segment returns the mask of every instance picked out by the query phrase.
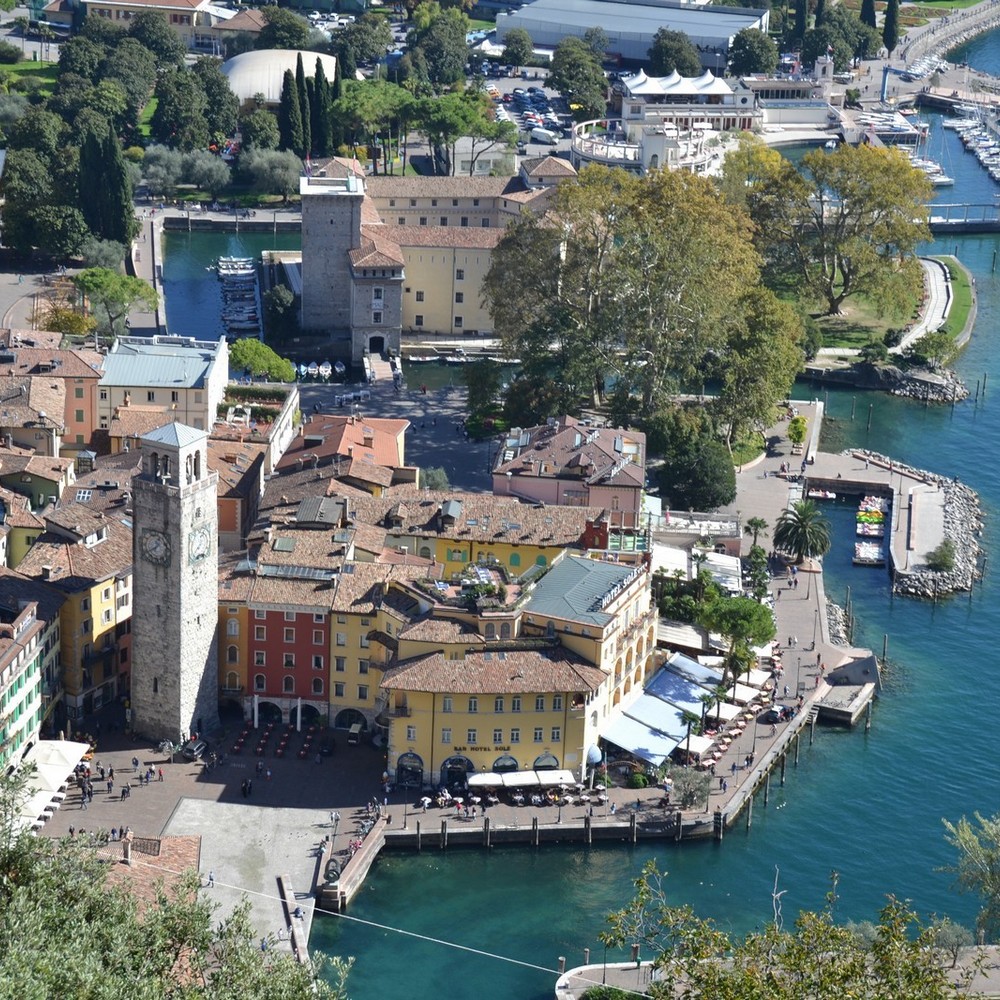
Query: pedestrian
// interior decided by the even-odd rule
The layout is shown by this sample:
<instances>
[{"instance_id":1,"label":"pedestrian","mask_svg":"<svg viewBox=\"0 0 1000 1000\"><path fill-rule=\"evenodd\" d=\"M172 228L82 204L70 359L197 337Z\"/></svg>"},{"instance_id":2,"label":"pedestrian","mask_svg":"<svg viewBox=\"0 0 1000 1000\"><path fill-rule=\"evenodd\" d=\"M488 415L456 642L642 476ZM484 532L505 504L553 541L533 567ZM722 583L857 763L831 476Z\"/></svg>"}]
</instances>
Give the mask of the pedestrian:
<instances>
[{"instance_id":1,"label":"pedestrian","mask_svg":"<svg viewBox=\"0 0 1000 1000\"><path fill-rule=\"evenodd\" d=\"M258 760L256 767L256 772L259 777L264 770L264 764L262 760Z\"/></svg>"},{"instance_id":2,"label":"pedestrian","mask_svg":"<svg viewBox=\"0 0 1000 1000\"><path fill-rule=\"evenodd\" d=\"M321 763L321 754L317 753L315 759L315 763L318 765L322 764Z\"/></svg>"},{"instance_id":3,"label":"pedestrian","mask_svg":"<svg viewBox=\"0 0 1000 1000\"><path fill-rule=\"evenodd\" d=\"M108 777L112 780L113 780L115 775L114 768L113 766L109 768Z\"/></svg>"},{"instance_id":4,"label":"pedestrian","mask_svg":"<svg viewBox=\"0 0 1000 1000\"><path fill-rule=\"evenodd\" d=\"M724 779L723 778L722 786L722 790L724 793L728 791L728 782Z\"/></svg>"},{"instance_id":5,"label":"pedestrian","mask_svg":"<svg viewBox=\"0 0 1000 1000\"><path fill-rule=\"evenodd\" d=\"M208 877L208 883L207 887L213 888L215 884L214 874L214 870L210 870Z\"/></svg>"},{"instance_id":6,"label":"pedestrian","mask_svg":"<svg viewBox=\"0 0 1000 1000\"><path fill-rule=\"evenodd\" d=\"M737 764L734 760L731 764L730 772L731 771L731 776L735 776L738 768Z\"/></svg>"},{"instance_id":7,"label":"pedestrian","mask_svg":"<svg viewBox=\"0 0 1000 1000\"><path fill-rule=\"evenodd\" d=\"M335 819L336 813L332 810L329 815L330 824L332 825L335 823Z\"/></svg>"},{"instance_id":8,"label":"pedestrian","mask_svg":"<svg viewBox=\"0 0 1000 1000\"><path fill-rule=\"evenodd\" d=\"M793 582L793 589L797 589L799 582L798 578L796 577Z\"/></svg>"},{"instance_id":9,"label":"pedestrian","mask_svg":"<svg viewBox=\"0 0 1000 1000\"><path fill-rule=\"evenodd\" d=\"M125 827L119 827L118 838L120 841L125 839Z\"/></svg>"},{"instance_id":10,"label":"pedestrian","mask_svg":"<svg viewBox=\"0 0 1000 1000\"><path fill-rule=\"evenodd\" d=\"M790 635L787 642L789 648L791 648L793 644L793 637Z\"/></svg>"},{"instance_id":11,"label":"pedestrian","mask_svg":"<svg viewBox=\"0 0 1000 1000\"><path fill-rule=\"evenodd\" d=\"M88 801L87 796L85 790L81 797L81 809L85 811L88 809Z\"/></svg>"},{"instance_id":12,"label":"pedestrian","mask_svg":"<svg viewBox=\"0 0 1000 1000\"><path fill-rule=\"evenodd\" d=\"M126 786L123 785L120 791L120 801L123 802L126 797Z\"/></svg>"},{"instance_id":13,"label":"pedestrian","mask_svg":"<svg viewBox=\"0 0 1000 1000\"><path fill-rule=\"evenodd\" d=\"M267 768L266 773L266 780L270 781L271 779L272 773L270 768Z\"/></svg>"},{"instance_id":14,"label":"pedestrian","mask_svg":"<svg viewBox=\"0 0 1000 1000\"><path fill-rule=\"evenodd\" d=\"M776 725L772 723L771 728L771 734L772 736L776 735L777 732Z\"/></svg>"},{"instance_id":15,"label":"pedestrian","mask_svg":"<svg viewBox=\"0 0 1000 1000\"><path fill-rule=\"evenodd\" d=\"M777 589L775 593L775 599L776 601L780 599L781 594L781 590Z\"/></svg>"},{"instance_id":16,"label":"pedestrian","mask_svg":"<svg viewBox=\"0 0 1000 1000\"><path fill-rule=\"evenodd\" d=\"M797 647L798 643L797 635L792 637L793 641L793 646Z\"/></svg>"},{"instance_id":17,"label":"pedestrian","mask_svg":"<svg viewBox=\"0 0 1000 1000\"><path fill-rule=\"evenodd\" d=\"M158 769L158 778L159 782L163 782L164 778L164 773L162 767Z\"/></svg>"},{"instance_id":18,"label":"pedestrian","mask_svg":"<svg viewBox=\"0 0 1000 1000\"><path fill-rule=\"evenodd\" d=\"M18 274L17 278L17 282L19 285L23 284L23 276L22 274Z\"/></svg>"},{"instance_id":19,"label":"pedestrian","mask_svg":"<svg viewBox=\"0 0 1000 1000\"><path fill-rule=\"evenodd\" d=\"M783 690L784 696L787 697L789 693L789 688L787 684L785 684Z\"/></svg>"},{"instance_id":20,"label":"pedestrian","mask_svg":"<svg viewBox=\"0 0 1000 1000\"><path fill-rule=\"evenodd\" d=\"M720 790L722 790L724 786L724 779L721 775L719 778L719 786Z\"/></svg>"},{"instance_id":21,"label":"pedestrian","mask_svg":"<svg viewBox=\"0 0 1000 1000\"><path fill-rule=\"evenodd\" d=\"M71 824L69 828L69 833L70 837L74 837L75 835L75 827Z\"/></svg>"},{"instance_id":22,"label":"pedestrian","mask_svg":"<svg viewBox=\"0 0 1000 1000\"><path fill-rule=\"evenodd\" d=\"M248 778L246 783L247 791L247 797L250 797L252 793L252 779Z\"/></svg>"},{"instance_id":23,"label":"pedestrian","mask_svg":"<svg viewBox=\"0 0 1000 1000\"><path fill-rule=\"evenodd\" d=\"M112 842L118 842L118 832L116 828L112 827L111 829L110 836Z\"/></svg>"}]
</instances>

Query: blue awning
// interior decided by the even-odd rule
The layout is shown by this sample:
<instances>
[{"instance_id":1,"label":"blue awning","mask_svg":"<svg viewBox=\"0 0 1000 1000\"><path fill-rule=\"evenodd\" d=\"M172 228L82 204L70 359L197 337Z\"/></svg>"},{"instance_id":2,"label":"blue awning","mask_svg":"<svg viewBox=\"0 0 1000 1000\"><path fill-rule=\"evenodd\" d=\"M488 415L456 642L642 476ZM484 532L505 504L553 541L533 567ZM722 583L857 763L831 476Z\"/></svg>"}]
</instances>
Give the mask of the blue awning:
<instances>
[{"instance_id":1,"label":"blue awning","mask_svg":"<svg viewBox=\"0 0 1000 1000\"><path fill-rule=\"evenodd\" d=\"M666 662L666 666L676 673L697 684L708 687L713 687L721 684L723 677L722 672L702 664L697 661L678 652L673 654Z\"/></svg>"},{"instance_id":2,"label":"blue awning","mask_svg":"<svg viewBox=\"0 0 1000 1000\"><path fill-rule=\"evenodd\" d=\"M678 741L666 733L660 732L626 716L620 716L602 736L605 740L657 766L663 763L678 745Z\"/></svg>"},{"instance_id":3,"label":"blue awning","mask_svg":"<svg viewBox=\"0 0 1000 1000\"><path fill-rule=\"evenodd\" d=\"M652 729L663 732L679 740L686 732L688 726L682 721L680 709L654 696L642 695L625 710L625 715ZM699 720L701 707L699 704L698 713Z\"/></svg>"},{"instance_id":4,"label":"blue awning","mask_svg":"<svg viewBox=\"0 0 1000 1000\"><path fill-rule=\"evenodd\" d=\"M701 698L710 692L709 688L700 685L668 669L664 668L656 673L644 690L647 695L653 696L680 708L701 716L704 706Z\"/></svg>"}]
</instances>

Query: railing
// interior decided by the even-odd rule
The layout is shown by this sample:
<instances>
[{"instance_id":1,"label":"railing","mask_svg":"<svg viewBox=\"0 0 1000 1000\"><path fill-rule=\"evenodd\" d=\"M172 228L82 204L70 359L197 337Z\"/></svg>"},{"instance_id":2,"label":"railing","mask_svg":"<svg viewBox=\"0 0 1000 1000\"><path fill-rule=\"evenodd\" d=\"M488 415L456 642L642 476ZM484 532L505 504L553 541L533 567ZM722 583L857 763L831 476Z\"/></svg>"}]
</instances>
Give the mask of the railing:
<instances>
[{"instance_id":1,"label":"railing","mask_svg":"<svg viewBox=\"0 0 1000 1000\"><path fill-rule=\"evenodd\" d=\"M224 685L220 685L220 694L241 694L244 690L244 686L240 684L234 685L222 684Z\"/></svg>"}]
</instances>

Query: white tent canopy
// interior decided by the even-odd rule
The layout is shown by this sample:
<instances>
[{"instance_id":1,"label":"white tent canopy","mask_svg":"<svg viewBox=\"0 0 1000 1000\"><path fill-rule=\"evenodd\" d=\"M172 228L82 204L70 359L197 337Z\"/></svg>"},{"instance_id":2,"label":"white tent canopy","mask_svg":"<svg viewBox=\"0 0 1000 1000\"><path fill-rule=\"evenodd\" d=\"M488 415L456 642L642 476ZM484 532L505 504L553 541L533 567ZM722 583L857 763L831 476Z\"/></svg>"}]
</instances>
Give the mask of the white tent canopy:
<instances>
[{"instance_id":1,"label":"white tent canopy","mask_svg":"<svg viewBox=\"0 0 1000 1000\"><path fill-rule=\"evenodd\" d=\"M575 785L575 778L571 771L567 770L545 770L536 772L539 779L539 784L546 787L551 787L561 785Z\"/></svg>"},{"instance_id":2,"label":"white tent canopy","mask_svg":"<svg viewBox=\"0 0 1000 1000\"><path fill-rule=\"evenodd\" d=\"M726 702L721 702L718 705L714 705L706 711L706 717L711 718L716 718L724 722L729 722L736 718L741 714L742 710L739 706Z\"/></svg>"},{"instance_id":3,"label":"white tent canopy","mask_svg":"<svg viewBox=\"0 0 1000 1000\"><path fill-rule=\"evenodd\" d=\"M738 704L745 704L750 702L759 697L761 692L757 689L741 683L735 683L727 690L727 696Z\"/></svg>"},{"instance_id":4,"label":"white tent canopy","mask_svg":"<svg viewBox=\"0 0 1000 1000\"><path fill-rule=\"evenodd\" d=\"M751 687L762 688L771 677L770 672L755 668L741 674L740 680Z\"/></svg>"},{"instance_id":5,"label":"white tent canopy","mask_svg":"<svg viewBox=\"0 0 1000 1000\"><path fill-rule=\"evenodd\" d=\"M708 737L692 734L690 737L690 744L687 736L680 742L677 749L684 752L689 752L693 755L700 756L706 752L714 744L714 740Z\"/></svg>"},{"instance_id":6,"label":"white tent canopy","mask_svg":"<svg viewBox=\"0 0 1000 1000\"><path fill-rule=\"evenodd\" d=\"M52 800L55 792L59 790L90 748L88 743L59 740L38 741L25 755L19 767L34 766L34 773L28 784L29 795L19 811L17 822L20 828L32 826Z\"/></svg>"},{"instance_id":7,"label":"white tent canopy","mask_svg":"<svg viewBox=\"0 0 1000 1000\"><path fill-rule=\"evenodd\" d=\"M482 787L501 787L503 783L503 775L493 772L476 773L469 777L467 783L469 788Z\"/></svg>"},{"instance_id":8,"label":"white tent canopy","mask_svg":"<svg viewBox=\"0 0 1000 1000\"><path fill-rule=\"evenodd\" d=\"M539 777L537 773L533 771L519 771L501 774L503 787L510 788L533 786L539 785Z\"/></svg>"}]
</instances>

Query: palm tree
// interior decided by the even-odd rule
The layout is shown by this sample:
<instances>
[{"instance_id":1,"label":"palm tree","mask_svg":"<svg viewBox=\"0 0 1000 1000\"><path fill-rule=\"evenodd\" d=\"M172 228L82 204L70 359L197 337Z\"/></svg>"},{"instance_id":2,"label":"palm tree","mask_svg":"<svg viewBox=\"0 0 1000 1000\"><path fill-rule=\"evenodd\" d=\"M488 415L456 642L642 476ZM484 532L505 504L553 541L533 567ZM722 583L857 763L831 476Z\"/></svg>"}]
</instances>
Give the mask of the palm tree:
<instances>
[{"instance_id":1,"label":"palm tree","mask_svg":"<svg viewBox=\"0 0 1000 1000\"><path fill-rule=\"evenodd\" d=\"M796 503L780 515L775 527L774 540L777 546L793 554L798 564L806 558L822 555L829 551L831 545L830 524L820 511L816 504L807 499Z\"/></svg>"},{"instance_id":2,"label":"palm tree","mask_svg":"<svg viewBox=\"0 0 1000 1000\"><path fill-rule=\"evenodd\" d=\"M765 519L760 517L752 517L747 520L744 525L744 535L752 535L752 546L756 548L758 541L758 535L767 535L769 525Z\"/></svg>"},{"instance_id":3,"label":"palm tree","mask_svg":"<svg viewBox=\"0 0 1000 1000\"><path fill-rule=\"evenodd\" d=\"M686 752L689 759L690 757L690 741L692 726L696 724L700 721L697 715L687 710L683 710L681 714L681 721L686 724L687 728L686 741Z\"/></svg>"}]
</instances>

